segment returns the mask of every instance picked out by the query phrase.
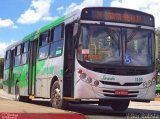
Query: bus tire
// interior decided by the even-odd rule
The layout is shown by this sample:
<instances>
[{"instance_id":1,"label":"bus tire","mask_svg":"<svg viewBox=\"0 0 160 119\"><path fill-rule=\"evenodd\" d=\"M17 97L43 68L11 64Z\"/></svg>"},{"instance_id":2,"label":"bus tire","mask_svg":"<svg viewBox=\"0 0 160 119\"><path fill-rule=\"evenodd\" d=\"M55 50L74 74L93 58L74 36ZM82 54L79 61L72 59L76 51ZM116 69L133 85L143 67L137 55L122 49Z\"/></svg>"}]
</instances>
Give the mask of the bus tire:
<instances>
[{"instance_id":1,"label":"bus tire","mask_svg":"<svg viewBox=\"0 0 160 119\"><path fill-rule=\"evenodd\" d=\"M15 88L15 100L18 101L23 101L23 99L20 95L20 89L19 82L17 82Z\"/></svg>"},{"instance_id":2,"label":"bus tire","mask_svg":"<svg viewBox=\"0 0 160 119\"><path fill-rule=\"evenodd\" d=\"M112 104L110 105L114 111L123 112L128 108L130 101L131 100L114 100L110 103Z\"/></svg>"},{"instance_id":3,"label":"bus tire","mask_svg":"<svg viewBox=\"0 0 160 119\"><path fill-rule=\"evenodd\" d=\"M26 102L30 103L31 101L28 96L21 96L20 93L20 89L19 82L16 83L15 92L15 100L18 101Z\"/></svg>"},{"instance_id":4,"label":"bus tire","mask_svg":"<svg viewBox=\"0 0 160 119\"><path fill-rule=\"evenodd\" d=\"M55 81L52 86L51 89L51 104L53 108L63 109L67 109L68 105L68 102L64 101L66 100L61 99L61 93L60 86L58 81Z\"/></svg>"}]
</instances>

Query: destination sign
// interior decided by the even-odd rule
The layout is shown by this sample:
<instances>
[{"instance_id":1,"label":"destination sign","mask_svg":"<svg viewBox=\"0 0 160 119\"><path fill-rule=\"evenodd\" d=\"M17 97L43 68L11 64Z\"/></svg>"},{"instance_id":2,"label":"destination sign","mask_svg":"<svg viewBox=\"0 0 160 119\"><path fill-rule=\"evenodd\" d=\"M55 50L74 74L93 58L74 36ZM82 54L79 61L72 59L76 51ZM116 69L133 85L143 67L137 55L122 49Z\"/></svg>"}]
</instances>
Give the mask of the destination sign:
<instances>
[{"instance_id":1,"label":"destination sign","mask_svg":"<svg viewBox=\"0 0 160 119\"><path fill-rule=\"evenodd\" d=\"M111 12L104 12L99 11L95 12L95 18L98 19L103 19L117 21L130 22L137 23L142 22L142 17L137 15L124 14Z\"/></svg>"},{"instance_id":2,"label":"destination sign","mask_svg":"<svg viewBox=\"0 0 160 119\"><path fill-rule=\"evenodd\" d=\"M102 21L111 22L125 23L141 25L149 26L153 26L154 28L154 18L153 16L146 13L145 13L138 11L128 9L120 8L114 8L100 7L94 8L94 7L92 8L85 8L82 10L81 19L84 20Z\"/></svg>"}]
</instances>

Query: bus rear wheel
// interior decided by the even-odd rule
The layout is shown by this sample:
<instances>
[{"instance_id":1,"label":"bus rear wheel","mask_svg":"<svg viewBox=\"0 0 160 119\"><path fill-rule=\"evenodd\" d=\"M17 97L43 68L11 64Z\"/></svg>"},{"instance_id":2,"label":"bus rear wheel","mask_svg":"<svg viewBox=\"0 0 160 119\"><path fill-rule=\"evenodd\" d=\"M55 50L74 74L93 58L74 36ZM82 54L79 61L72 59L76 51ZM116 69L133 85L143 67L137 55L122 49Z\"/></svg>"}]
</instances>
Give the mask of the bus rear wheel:
<instances>
[{"instance_id":1,"label":"bus rear wheel","mask_svg":"<svg viewBox=\"0 0 160 119\"><path fill-rule=\"evenodd\" d=\"M16 83L15 92L15 100L18 101L27 102L31 102L31 100L26 96L21 96L20 93L20 89L19 82Z\"/></svg>"},{"instance_id":2,"label":"bus rear wheel","mask_svg":"<svg viewBox=\"0 0 160 119\"><path fill-rule=\"evenodd\" d=\"M52 107L62 109L67 109L68 105L68 102L64 101L66 100L61 99L61 93L60 86L58 81L55 81L52 86L51 91L51 103Z\"/></svg>"},{"instance_id":3,"label":"bus rear wheel","mask_svg":"<svg viewBox=\"0 0 160 119\"><path fill-rule=\"evenodd\" d=\"M22 101L22 97L20 95L20 91L19 82L17 82L15 88L15 100L18 101Z\"/></svg>"},{"instance_id":4,"label":"bus rear wheel","mask_svg":"<svg viewBox=\"0 0 160 119\"><path fill-rule=\"evenodd\" d=\"M128 108L130 101L131 100L115 100L113 101L112 101L110 106L111 106L114 111L123 112Z\"/></svg>"}]
</instances>

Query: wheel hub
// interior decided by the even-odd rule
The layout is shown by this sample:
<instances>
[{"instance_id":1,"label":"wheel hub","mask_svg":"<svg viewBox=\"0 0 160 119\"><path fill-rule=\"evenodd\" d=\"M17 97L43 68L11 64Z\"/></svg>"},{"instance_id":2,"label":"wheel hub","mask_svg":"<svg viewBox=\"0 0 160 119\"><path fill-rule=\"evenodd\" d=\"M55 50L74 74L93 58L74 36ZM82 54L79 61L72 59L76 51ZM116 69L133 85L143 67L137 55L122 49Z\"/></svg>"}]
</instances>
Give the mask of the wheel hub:
<instances>
[{"instance_id":1,"label":"wheel hub","mask_svg":"<svg viewBox=\"0 0 160 119\"><path fill-rule=\"evenodd\" d=\"M61 98L60 94L60 90L61 89L57 88L53 91L53 100L55 105L59 105Z\"/></svg>"}]
</instances>

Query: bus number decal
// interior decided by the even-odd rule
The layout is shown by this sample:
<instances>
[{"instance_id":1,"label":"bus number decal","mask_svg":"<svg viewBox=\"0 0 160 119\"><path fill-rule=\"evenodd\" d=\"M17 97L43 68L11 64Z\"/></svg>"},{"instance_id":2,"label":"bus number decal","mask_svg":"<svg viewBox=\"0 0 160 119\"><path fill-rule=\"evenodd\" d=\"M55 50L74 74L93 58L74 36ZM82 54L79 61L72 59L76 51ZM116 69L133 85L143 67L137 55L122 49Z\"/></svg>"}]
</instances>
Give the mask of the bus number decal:
<instances>
[{"instance_id":1,"label":"bus number decal","mask_svg":"<svg viewBox=\"0 0 160 119\"><path fill-rule=\"evenodd\" d=\"M143 82L143 78L137 77L135 79L136 82Z\"/></svg>"}]
</instances>

